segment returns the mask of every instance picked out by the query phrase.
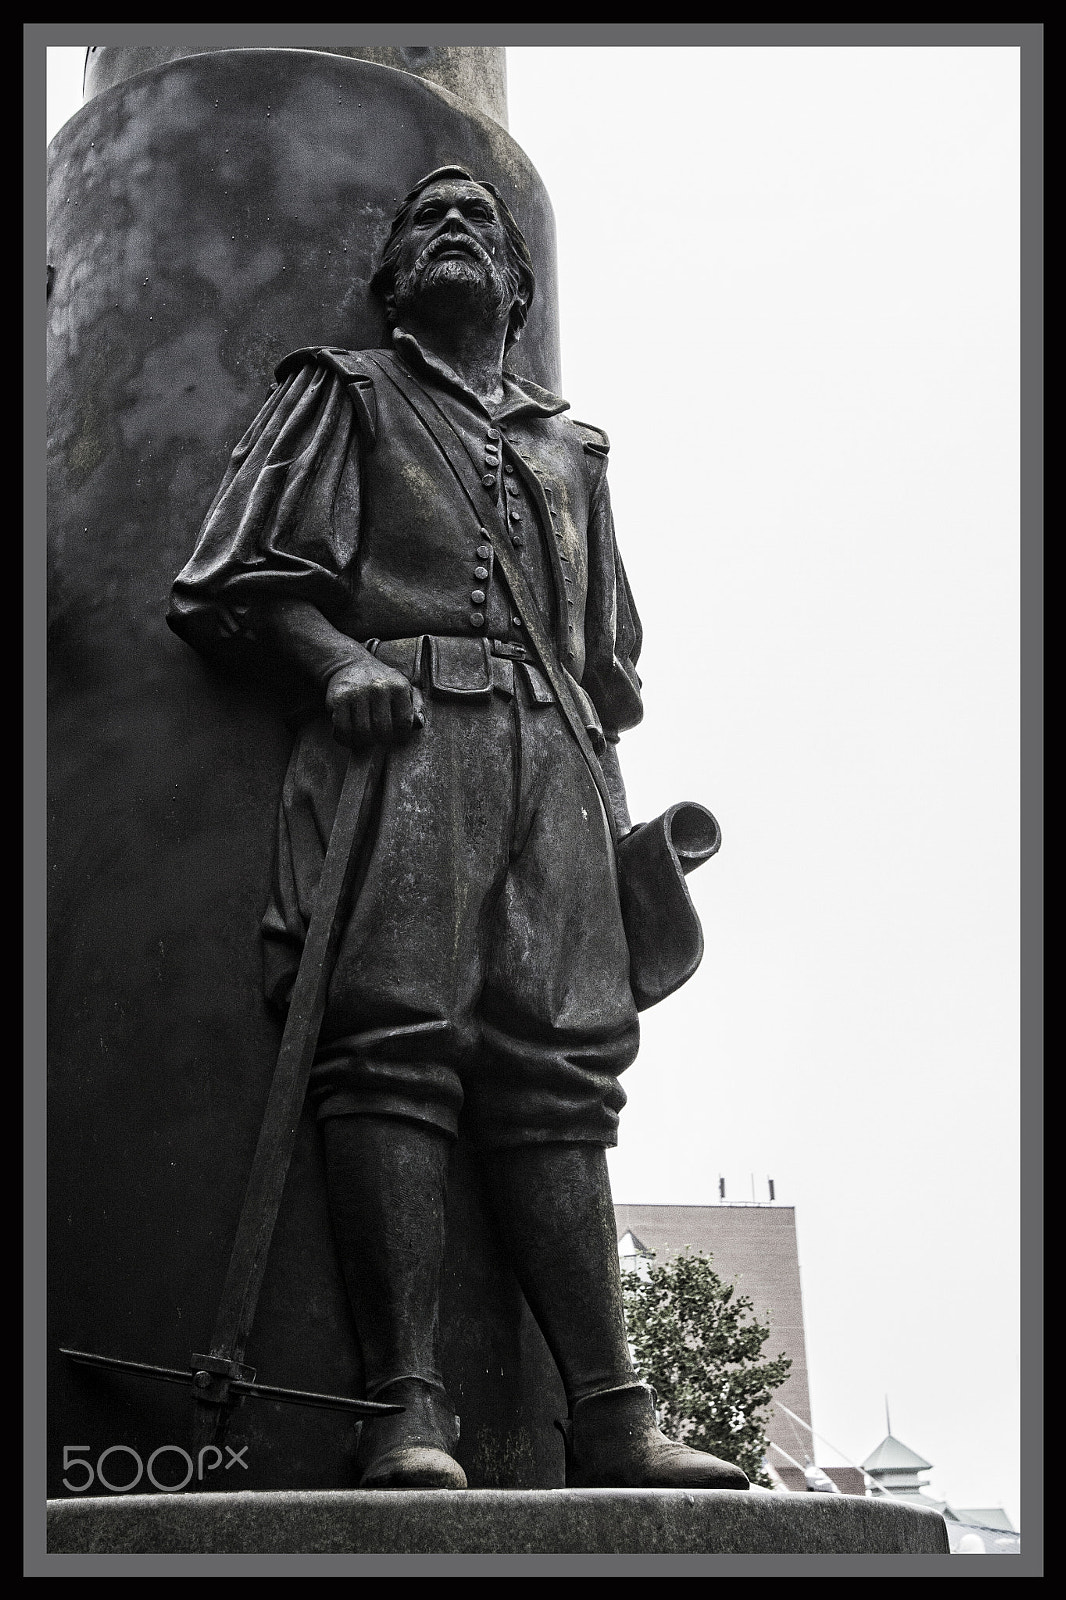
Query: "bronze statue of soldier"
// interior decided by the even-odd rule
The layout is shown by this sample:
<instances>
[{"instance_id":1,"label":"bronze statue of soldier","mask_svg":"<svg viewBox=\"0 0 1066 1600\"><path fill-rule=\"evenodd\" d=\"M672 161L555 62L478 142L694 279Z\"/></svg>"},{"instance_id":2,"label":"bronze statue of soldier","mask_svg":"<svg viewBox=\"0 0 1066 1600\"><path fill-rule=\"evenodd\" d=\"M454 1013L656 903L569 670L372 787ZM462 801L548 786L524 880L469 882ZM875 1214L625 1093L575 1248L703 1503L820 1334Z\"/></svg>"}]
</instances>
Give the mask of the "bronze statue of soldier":
<instances>
[{"instance_id":1,"label":"bronze statue of soldier","mask_svg":"<svg viewBox=\"0 0 1066 1600\"><path fill-rule=\"evenodd\" d=\"M174 584L169 623L184 639L216 660L286 666L308 690L280 805L274 881L263 925L267 996L283 1008L290 997L346 767L388 751L354 868L309 1086L323 1130L331 1216L363 1356L367 1398L403 1404L404 1411L363 1422L357 1456L360 1487L466 1487L437 1349L449 1145L459 1134L481 1153L491 1202L517 1277L566 1386L567 1486L747 1488L739 1468L665 1438L656 1425L653 1393L636 1378L627 1344L606 1156L626 1097L617 1080L638 1052L638 1010L618 882L617 843L633 836L616 755L618 735L640 720L639 623L615 541L606 477L608 442L599 429L569 420L565 401L504 369L535 292L529 249L499 193L453 166L423 178L398 210L373 285L387 308L390 350L301 349L279 365L275 388L234 454L189 563Z\"/></svg>"}]
</instances>

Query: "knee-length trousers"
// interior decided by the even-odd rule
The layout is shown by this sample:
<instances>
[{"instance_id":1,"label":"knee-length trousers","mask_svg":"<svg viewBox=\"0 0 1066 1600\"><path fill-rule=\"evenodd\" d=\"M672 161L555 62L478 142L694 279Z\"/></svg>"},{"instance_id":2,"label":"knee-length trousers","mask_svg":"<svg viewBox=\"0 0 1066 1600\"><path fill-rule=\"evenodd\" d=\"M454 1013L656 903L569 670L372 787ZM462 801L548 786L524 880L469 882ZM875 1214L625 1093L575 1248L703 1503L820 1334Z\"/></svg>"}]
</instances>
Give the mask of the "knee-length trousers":
<instances>
[{"instance_id":1,"label":"knee-length trousers","mask_svg":"<svg viewBox=\"0 0 1066 1600\"><path fill-rule=\"evenodd\" d=\"M412 1119L490 1149L543 1141L614 1145L625 1095L617 1079L637 1054L639 1031L619 902L613 845L597 788L555 703L540 703L516 670L510 690L472 701L426 697L426 724L406 744L390 747L372 819L358 847L355 880L343 925L310 1087L320 1117L365 1114ZM348 757L323 717L315 717L298 734L282 796L273 891L263 926L267 994L283 1003L293 981Z\"/></svg>"}]
</instances>

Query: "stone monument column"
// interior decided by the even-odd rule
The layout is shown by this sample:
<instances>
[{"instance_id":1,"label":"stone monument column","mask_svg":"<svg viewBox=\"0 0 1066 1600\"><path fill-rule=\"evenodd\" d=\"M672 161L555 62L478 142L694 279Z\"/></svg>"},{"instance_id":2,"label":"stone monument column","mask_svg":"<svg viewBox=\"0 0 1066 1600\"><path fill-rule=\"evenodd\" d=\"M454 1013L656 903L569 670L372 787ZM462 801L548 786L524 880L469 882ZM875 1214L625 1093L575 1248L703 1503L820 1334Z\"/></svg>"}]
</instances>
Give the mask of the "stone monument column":
<instances>
[{"instance_id":1,"label":"stone monument column","mask_svg":"<svg viewBox=\"0 0 1066 1600\"><path fill-rule=\"evenodd\" d=\"M180 1368L210 1335L280 1036L262 996L258 928L268 889L277 803L291 738L272 686L221 679L171 633L163 622L171 583L188 557L233 445L262 404L276 361L301 345L376 347L387 340L368 282L399 198L429 169L456 162L498 186L523 230L534 258L538 293L514 365L547 388L559 386L554 225L546 191L508 132L502 48L174 49L98 47L88 51L85 106L52 141L48 201L50 669L50 1495L64 1497L63 1445L126 1446L144 1461L161 1445L190 1445L193 1403L182 1387L69 1365L56 1346ZM459 1455L472 1487L551 1487L563 1484L562 1444L552 1425L566 1404L546 1348L490 1233L463 1150L456 1152L443 1309L446 1377L464 1419ZM316 1127L304 1117L247 1357L263 1382L347 1395L359 1392L358 1353L333 1252ZM350 1487L353 1423L341 1413L244 1399L231 1422L230 1444L248 1447L240 1467L205 1478L204 1490ZM132 1477L130 1454L116 1456L109 1477Z\"/></svg>"}]
</instances>

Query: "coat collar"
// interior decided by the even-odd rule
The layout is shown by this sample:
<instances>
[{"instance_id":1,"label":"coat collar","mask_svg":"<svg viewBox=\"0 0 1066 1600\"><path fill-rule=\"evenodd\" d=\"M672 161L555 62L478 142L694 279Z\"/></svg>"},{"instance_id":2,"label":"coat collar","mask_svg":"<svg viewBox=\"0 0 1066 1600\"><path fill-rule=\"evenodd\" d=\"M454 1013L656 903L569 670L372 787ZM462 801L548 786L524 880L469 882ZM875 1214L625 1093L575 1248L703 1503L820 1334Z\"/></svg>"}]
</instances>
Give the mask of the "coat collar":
<instances>
[{"instance_id":1,"label":"coat collar","mask_svg":"<svg viewBox=\"0 0 1066 1600\"><path fill-rule=\"evenodd\" d=\"M487 405L467 387L456 373L404 329L397 327L392 334L394 351L423 380L445 388L495 422L526 416L550 417L569 409L569 402L534 383L504 370L504 399L496 406Z\"/></svg>"}]
</instances>

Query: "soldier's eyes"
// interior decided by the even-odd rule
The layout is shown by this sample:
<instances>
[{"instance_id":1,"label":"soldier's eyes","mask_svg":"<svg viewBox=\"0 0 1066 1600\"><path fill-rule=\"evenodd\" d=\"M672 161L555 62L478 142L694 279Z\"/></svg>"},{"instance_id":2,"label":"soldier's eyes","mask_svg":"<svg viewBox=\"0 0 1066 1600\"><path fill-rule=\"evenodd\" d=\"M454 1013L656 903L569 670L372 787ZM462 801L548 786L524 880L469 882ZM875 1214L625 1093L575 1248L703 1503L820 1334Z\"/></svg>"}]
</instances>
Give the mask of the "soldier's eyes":
<instances>
[{"instance_id":1,"label":"soldier's eyes","mask_svg":"<svg viewBox=\"0 0 1066 1600\"><path fill-rule=\"evenodd\" d=\"M416 226L432 225L445 215L448 208L438 203L434 203L418 210L413 217ZM463 213L467 220L490 224L495 220L493 212L482 204L464 208Z\"/></svg>"}]
</instances>

